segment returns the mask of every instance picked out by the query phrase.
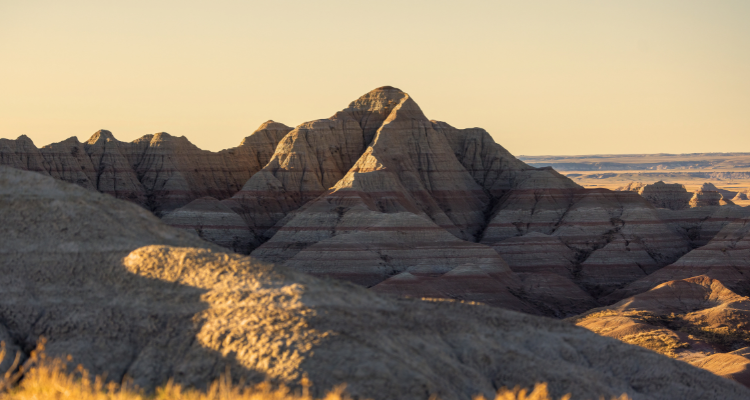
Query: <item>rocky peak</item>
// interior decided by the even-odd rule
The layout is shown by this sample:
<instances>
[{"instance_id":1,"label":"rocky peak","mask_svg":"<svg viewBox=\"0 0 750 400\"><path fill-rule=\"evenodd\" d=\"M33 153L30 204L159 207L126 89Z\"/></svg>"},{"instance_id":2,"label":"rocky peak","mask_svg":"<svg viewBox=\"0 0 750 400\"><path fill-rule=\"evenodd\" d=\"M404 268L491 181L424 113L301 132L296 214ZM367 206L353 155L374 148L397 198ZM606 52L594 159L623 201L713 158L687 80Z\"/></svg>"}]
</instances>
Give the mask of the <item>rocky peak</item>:
<instances>
[{"instance_id":1,"label":"rocky peak","mask_svg":"<svg viewBox=\"0 0 750 400\"><path fill-rule=\"evenodd\" d=\"M183 136L178 137L176 136L170 135L169 133L165 132L159 132L152 135L151 142L154 143L167 142L171 142L176 141L181 139L188 140Z\"/></svg>"},{"instance_id":2,"label":"rocky peak","mask_svg":"<svg viewBox=\"0 0 750 400\"><path fill-rule=\"evenodd\" d=\"M34 145L33 142L28 136L24 135L20 135L16 140L18 143L22 143L27 144Z\"/></svg>"},{"instance_id":3,"label":"rocky peak","mask_svg":"<svg viewBox=\"0 0 750 400\"><path fill-rule=\"evenodd\" d=\"M383 86L367 93L351 103L348 108L340 113L347 113L359 123L363 131L365 144L369 144L376 132L391 113L408 95L404 92L398 89L388 86Z\"/></svg>"},{"instance_id":4,"label":"rocky peak","mask_svg":"<svg viewBox=\"0 0 750 400\"><path fill-rule=\"evenodd\" d=\"M93 145L99 142L108 141L112 140L112 141L116 140L112 133L107 130L101 129L93 134L85 144Z\"/></svg>"},{"instance_id":5,"label":"rocky peak","mask_svg":"<svg viewBox=\"0 0 750 400\"><path fill-rule=\"evenodd\" d=\"M265 130L291 130L294 129L282 123L271 120L268 120L259 126L256 130L256 131Z\"/></svg>"}]
</instances>

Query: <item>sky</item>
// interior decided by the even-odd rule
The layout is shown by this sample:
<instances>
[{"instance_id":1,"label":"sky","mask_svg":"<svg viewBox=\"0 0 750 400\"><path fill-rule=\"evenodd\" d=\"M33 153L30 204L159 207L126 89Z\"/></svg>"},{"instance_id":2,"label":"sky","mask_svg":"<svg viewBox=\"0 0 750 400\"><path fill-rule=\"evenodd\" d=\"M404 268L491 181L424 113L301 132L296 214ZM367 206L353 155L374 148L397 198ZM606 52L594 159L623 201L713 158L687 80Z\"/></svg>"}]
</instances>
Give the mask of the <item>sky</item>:
<instances>
[{"instance_id":1,"label":"sky","mask_svg":"<svg viewBox=\"0 0 750 400\"><path fill-rule=\"evenodd\" d=\"M107 129L124 142L159 131L185 137L201 148L214 151L235 146L269 118L291 126L332 115L366 92L384 85L396 86L411 95L429 118L444 121L458 128L481 127L515 155L732 152L750 152L750 1L635 0L619 1L481 1L477 0L279 1L75 1L0 0L0 139L28 135L38 147L76 135L83 142L99 129Z\"/></svg>"}]
</instances>

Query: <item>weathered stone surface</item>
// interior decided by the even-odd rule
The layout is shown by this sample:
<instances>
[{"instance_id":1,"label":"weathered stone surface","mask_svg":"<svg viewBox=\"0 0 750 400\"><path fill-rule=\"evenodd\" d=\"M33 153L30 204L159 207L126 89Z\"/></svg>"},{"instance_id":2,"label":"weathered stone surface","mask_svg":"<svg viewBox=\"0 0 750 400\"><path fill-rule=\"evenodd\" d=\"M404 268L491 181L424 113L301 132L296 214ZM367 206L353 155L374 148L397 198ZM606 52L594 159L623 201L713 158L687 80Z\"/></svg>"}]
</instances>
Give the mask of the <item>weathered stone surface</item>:
<instances>
[{"instance_id":1,"label":"weathered stone surface","mask_svg":"<svg viewBox=\"0 0 750 400\"><path fill-rule=\"evenodd\" d=\"M250 179L239 193L233 197L233 208L245 216L249 226L268 238L277 233L272 227L291 212L330 189L356 191L358 197L372 209L387 213L407 211L427 216L440 226L460 238L469 239L481 229L484 209L490 202L482 189L458 161L446 138L433 129L433 123L426 119L417 105L406 93L392 87L383 87L366 94L330 119L314 121L300 125L283 140L272 160L261 172ZM350 187L356 179L356 188Z\"/></svg>"},{"instance_id":2,"label":"weathered stone surface","mask_svg":"<svg viewBox=\"0 0 750 400\"><path fill-rule=\"evenodd\" d=\"M638 192L647 184L645 184L641 182L630 182L628 185L622 186L615 189L617 191L631 191Z\"/></svg>"},{"instance_id":3,"label":"weathered stone surface","mask_svg":"<svg viewBox=\"0 0 750 400\"><path fill-rule=\"evenodd\" d=\"M725 287L720 281L702 275L686 279L666 282L648 291L628 298L606 308L594 309L575 319L577 324L605 336L613 337L628 343L639 345L663 353L739 382L750 386L749 360L742 355L728 353L746 347L750 342L750 337L745 333L750 321L750 298L738 295Z\"/></svg>"},{"instance_id":4,"label":"weathered stone surface","mask_svg":"<svg viewBox=\"0 0 750 400\"><path fill-rule=\"evenodd\" d=\"M316 396L343 382L352 395L375 399L416 398L468 399L479 393L490 397L498 387L548 382L555 398L571 391L576 398L609 397L626 393L634 399L746 399L750 394L744 387L683 363L601 337L567 323L479 305L392 299L349 284L315 278L279 267L264 266L250 258L227 253L191 235L165 225L140 207L37 174L0 166L0 257L0 319L12 342L28 353L42 334L48 339L47 352L51 355L73 354L75 362L117 381L126 373L138 384L149 389L173 376L177 383L202 387L231 367L232 378L249 383L265 380L298 388L303 375L313 381L312 394Z\"/></svg>"},{"instance_id":5,"label":"weathered stone surface","mask_svg":"<svg viewBox=\"0 0 750 400\"><path fill-rule=\"evenodd\" d=\"M86 152L89 156L96 172L96 189L103 193L109 194L115 197L132 201L138 204L147 205L147 190L140 182L134 169L133 158L137 157L146 146L143 140L137 141L133 144L121 142L115 139L111 132L104 130L99 130L85 144ZM156 207L148 207L154 209Z\"/></svg>"},{"instance_id":6,"label":"weathered stone surface","mask_svg":"<svg viewBox=\"0 0 750 400\"><path fill-rule=\"evenodd\" d=\"M85 145L79 142L75 136L61 142L51 144L41 148L40 153L44 160L43 165L45 170L54 178L73 183L88 189L96 190L97 186L97 172L92 163L90 158L86 152Z\"/></svg>"},{"instance_id":7,"label":"weathered stone surface","mask_svg":"<svg viewBox=\"0 0 750 400\"><path fill-rule=\"evenodd\" d=\"M667 184L662 181L652 184L643 186L637 192L657 208L665 208L673 210L681 210L689 207L692 196L685 188L682 184Z\"/></svg>"},{"instance_id":8,"label":"weathered stone surface","mask_svg":"<svg viewBox=\"0 0 750 400\"><path fill-rule=\"evenodd\" d=\"M23 136L15 140L0 139L0 164L41 173L137 203L160 215L202 197L211 196L224 200L236 193L249 178L267 164L273 154L277 143L292 129L279 123L267 121L237 147L215 153L198 149L183 137L174 137L165 133L145 136L129 143L116 140L110 131L99 130L83 145L73 138L37 149L27 137Z\"/></svg>"},{"instance_id":9,"label":"weathered stone surface","mask_svg":"<svg viewBox=\"0 0 750 400\"><path fill-rule=\"evenodd\" d=\"M723 195L717 187L710 183L705 183L702 187L695 192L689 203L690 207L703 207L710 206L733 205L730 199L725 199Z\"/></svg>"},{"instance_id":10,"label":"weathered stone surface","mask_svg":"<svg viewBox=\"0 0 750 400\"><path fill-rule=\"evenodd\" d=\"M538 306L553 315L572 315L593 304L592 295L601 296L670 263L689 250L687 240L661 221L652 206L638 195L597 190L586 190L549 168L532 168L515 158L481 129L456 129L443 122L429 121L409 95L394 88L379 88L356 101L364 115L377 109L381 126L372 125L373 138L361 152L355 151L364 141L345 146L346 151L328 152L332 146L347 142L346 134L359 138L357 127L365 132L358 119L352 117L354 105L330 118L300 125L282 141L269 165L250 179L241 192L224 203L242 215L256 234L268 240L251 254L268 262L285 262L288 266L312 273L350 279L366 286L376 285L392 274L410 272L411 258L404 255L409 248L412 254L434 264L433 274L444 274L462 263L445 263L443 257L430 257L435 229L445 229L459 239L490 245L509 261L514 272L558 274L560 281ZM537 251L520 251L529 232L552 236L550 242L537 244ZM393 243L401 243L402 254L386 259L374 252L393 248ZM419 218L398 217L413 226L390 225L390 214L409 213ZM530 290L539 292L537 283L550 283L555 274L528 280ZM324 168L321 160L336 160L344 154L347 162ZM377 236L370 231L381 222L391 230L396 226L401 232L379 230ZM522 293L515 281L507 284L513 293ZM412 238L402 239L407 228ZM561 296L556 306L552 293ZM353 233L368 232L360 238ZM332 171L330 180L323 174ZM338 165L351 166L346 171Z\"/></svg>"},{"instance_id":11,"label":"weathered stone surface","mask_svg":"<svg viewBox=\"0 0 750 400\"><path fill-rule=\"evenodd\" d=\"M49 172L43 167L43 157L40 152L33 143L31 139L23 135L14 140L4 139L0 139L0 161L1 165L6 165L15 168L38 172L49 175Z\"/></svg>"},{"instance_id":12,"label":"weathered stone surface","mask_svg":"<svg viewBox=\"0 0 750 400\"><path fill-rule=\"evenodd\" d=\"M429 120L407 92L384 86L366 94L330 118L303 123L294 129L269 121L236 148L217 153L201 151L183 138L163 134L149 135L130 143L117 142L108 131L100 131L84 147L96 172L91 176L71 173L83 161L71 156L75 142L62 147L54 172L68 180L93 181L98 190L141 203L171 224L200 233L204 238L268 262L281 263L301 271L347 279L369 287L380 284L406 272L432 288L413 289L465 300L473 289L466 285L466 294L455 288L436 292L432 280L445 281L455 269L473 265L483 271L503 257L511 270L501 279L493 275L488 281L496 286L497 300L488 297L492 290L482 287L483 302L520 309L532 303L537 312L564 317L584 311L615 291L671 263L718 232L724 222L712 217L714 207L699 207L687 217L700 216L694 221L676 220L631 191L586 190L550 168L533 168L514 157L480 128L457 129L444 122ZM25 141L13 142L13 152L9 143L3 145L0 155L8 164L33 166L38 158ZM662 198L662 205L678 208L665 193L673 190L659 183L640 190Z\"/></svg>"},{"instance_id":13,"label":"weathered stone surface","mask_svg":"<svg viewBox=\"0 0 750 400\"><path fill-rule=\"evenodd\" d=\"M501 203L486 230L481 242L490 245L503 256L515 272L533 272L540 269L571 279L593 296L601 297L674 261L689 250L687 241L661 220L653 206L633 192L614 192L602 189L562 189L544 190L511 191L505 203ZM529 253L523 254L525 244L531 245ZM571 310L559 310L565 315Z\"/></svg>"},{"instance_id":14,"label":"weathered stone surface","mask_svg":"<svg viewBox=\"0 0 750 400\"><path fill-rule=\"evenodd\" d=\"M703 246L708 243L711 239L729 223L742 220L747 213L739 207L729 207L712 206L708 207L698 207L675 211L664 209L658 209L657 212L660 218L672 228L676 232L688 240L691 248L695 248Z\"/></svg>"},{"instance_id":15,"label":"weathered stone surface","mask_svg":"<svg viewBox=\"0 0 750 400\"><path fill-rule=\"evenodd\" d=\"M258 240L246 225L242 217L217 199L210 197L204 197L193 201L187 205L171 212L162 217L162 221L171 226L193 232L203 239L236 252L246 254L259 245Z\"/></svg>"},{"instance_id":16,"label":"weathered stone surface","mask_svg":"<svg viewBox=\"0 0 750 400\"><path fill-rule=\"evenodd\" d=\"M608 297L608 301L619 300L635 294L644 292L664 282L683 279L700 275L705 275L718 280L730 289L743 295L750 295L750 281L746 275L750 270L750 210L736 206L731 207L715 207L722 211L723 218L719 219L723 224L721 230L706 244L691 251L672 264L636 281L617 291Z\"/></svg>"}]
</instances>

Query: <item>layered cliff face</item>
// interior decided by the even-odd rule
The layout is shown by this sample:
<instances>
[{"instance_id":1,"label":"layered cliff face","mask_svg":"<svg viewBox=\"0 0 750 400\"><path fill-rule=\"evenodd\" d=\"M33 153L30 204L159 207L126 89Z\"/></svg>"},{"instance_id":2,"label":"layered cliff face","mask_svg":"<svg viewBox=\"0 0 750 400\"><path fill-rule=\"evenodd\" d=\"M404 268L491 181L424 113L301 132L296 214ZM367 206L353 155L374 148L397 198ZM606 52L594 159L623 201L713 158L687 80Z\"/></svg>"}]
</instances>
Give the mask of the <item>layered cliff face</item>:
<instances>
[{"instance_id":1,"label":"layered cliff face","mask_svg":"<svg viewBox=\"0 0 750 400\"><path fill-rule=\"evenodd\" d=\"M481 293L485 302L521 309L507 294L511 293L544 314L565 315L582 312L596 304L595 299L670 263L689 250L687 240L659 220L655 208L636 194L584 189L553 170L532 168L515 158L481 129L456 129L445 123L427 119L411 97L395 88L380 88L366 95L330 119L300 125L281 142L270 164L250 179L241 192L224 203L243 216L257 235L269 239L251 254L266 261L279 262L310 273L344 278L378 290L405 294L428 293L442 297L465 298L466 293ZM439 289L438 283L471 270L479 281L486 273L485 269L507 268L487 256L490 247L506 259L512 271L523 275L507 275L499 286L486 279L487 287L495 286L495 301L489 298L490 289ZM373 138L356 158L350 154L370 136L352 109L363 115L374 112L380 117L365 118L368 123L381 120L379 128L369 124ZM342 136L345 130L336 126L347 126L356 140L342 150L329 154L332 135ZM326 173L337 182L326 189ZM528 242L540 247L538 252L528 252Z\"/></svg>"},{"instance_id":2,"label":"layered cliff face","mask_svg":"<svg viewBox=\"0 0 750 400\"><path fill-rule=\"evenodd\" d=\"M702 207L713 206L734 205L730 199L731 197L726 198L723 196L727 193L723 193L711 183L706 183L694 193L689 203L690 207ZM734 195L733 191L732 195Z\"/></svg>"},{"instance_id":3,"label":"layered cliff face","mask_svg":"<svg viewBox=\"0 0 750 400\"><path fill-rule=\"evenodd\" d=\"M162 217L162 221L168 225L195 233L200 237L205 240L236 252L246 254L259 245L259 241L245 223L241 216L233 211L219 200L212 197L202 197Z\"/></svg>"},{"instance_id":4,"label":"layered cliff face","mask_svg":"<svg viewBox=\"0 0 750 400\"><path fill-rule=\"evenodd\" d=\"M577 398L608 398L625 393L634 399L742 399L750 396L746 388L689 365L594 334L566 322L531 316L491 307L454 302L433 302L385 297L348 283L324 280L228 252L159 221L151 213L132 204L35 173L0 166L0 236L6 239L0 242L0 337L26 357L43 335L47 340L46 351L49 356L72 355L75 362L116 382L126 375L142 388L151 389L171 379L180 384L202 388L230 369L232 379L246 383L268 382L300 389L303 381L312 382L311 395L318 397L340 383L356 398L469 399L478 394L491 397L498 387L531 386L537 382L548 382L552 397L570 393Z\"/></svg>"},{"instance_id":5,"label":"layered cliff face","mask_svg":"<svg viewBox=\"0 0 750 400\"><path fill-rule=\"evenodd\" d=\"M0 139L0 164L40 173L137 203L160 215L186 204L195 199L208 196L224 199L236 193L249 178L268 163L278 143L291 129L279 123L268 121L235 148L215 153L198 149L183 137L175 137L165 133L148 135L129 143L116 140L111 132L105 130L97 131L86 143L80 143L75 137L37 149L28 137L22 136L15 140Z\"/></svg>"},{"instance_id":6,"label":"layered cliff face","mask_svg":"<svg viewBox=\"0 0 750 400\"><path fill-rule=\"evenodd\" d=\"M228 248L314 274L343 278L377 290L403 294L431 293L435 296L472 300L556 316L573 315L597 305L597 299L672 262L690 249L690 239L661 220L655 208L636 193L584 189L550 168L532 168L513 156L480 128L461 129L427 118L407 92L385 86L366 94L329 118L304 123L293 129L269 121L237 148L214 153L199 150L185 139L162 134L146 136L129 144L117 141L107 132L100 132L82 146L91 164L92 174L83 176L98 190L145 205L168 222ZM31 169L35 159L26 141L0 146L2 162Z\"/></svg>"},{"instance_id":7,"label":"layered cliff face","mask_svg":"<svg viewBox=\"0 0 750 400\"><path fill-rule=\"evenodd\" d=\"M652 184L646 185L639 189L638 193L656 207L674 210L681 210L690 207L690 202L692 195L685 189L684 185L676 184L667 184L662 181Z\"/></svg>"},{"instance_id":8,"label":"layered cliff face","mask_svg":"<svg viewBox=\"0 0 750 400\"><path fill-rule=\"evenodd\" d=\"M731 207L714 207L721 210L723 218L718 218L714 214L715 223L722 222L720 230L705 244L691 251L680 258L674 263L646 277L640 279L613 293L613 299L619 299L648 290L664 282L688 278L699 275L705 275L713 279L717 279L730 289L742 295L750 295L750 281L746 276L750 262L750 210L742 207L733 206Z\"/></svg>"},{"instance_id":9,"label":"layered cliff face","mask_svg":"<svg viewBox=\"0 0 750 400\"><path fill-rule=\"evenodd\" d=\"M609 307L594 309L574 319L577 325L587 328L597 333L647 348L689 363L750 386L750 361L747 357L747 348L750 344L750 337L747 333L747 328L750 323L750 298L738 295L724 286L719 280L702 275L691 278L669 281L659 285L648 291L625 299Z\"/></svg>"},{"instance_id":10,"label":"layered cliff face","mask_svg":"<svg viewBox=\"0 0 750 400\"><path fill-rule=\"evenodd\" d=\"M512 192L505 203L499 204L499 210L492 219L481 242L491 246L506 259L513 270L520 273L552 274L573 281L592 297L599 298L628 283L645 276L674 261L689 250L685 239L661 221L655 209L634 192L615 192L599 189L591 190L562 188L555 190L528 190L518 193ZM588 300L575 309L580 311L592 302ZM562 309L563 313L574 311Z\"/></svg>"}]
</instances>

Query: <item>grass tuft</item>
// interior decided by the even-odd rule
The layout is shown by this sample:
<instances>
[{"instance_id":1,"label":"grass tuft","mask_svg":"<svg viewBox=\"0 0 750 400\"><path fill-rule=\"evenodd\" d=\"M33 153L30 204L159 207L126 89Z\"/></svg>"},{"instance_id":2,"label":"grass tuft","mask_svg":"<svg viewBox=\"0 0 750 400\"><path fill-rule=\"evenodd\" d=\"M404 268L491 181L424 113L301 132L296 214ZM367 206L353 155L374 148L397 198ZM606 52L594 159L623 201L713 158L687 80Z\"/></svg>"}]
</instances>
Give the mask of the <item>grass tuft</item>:
<instances>
[{"instance_id":1,"label":"grass tuft","mask_svg":"<svg viewBox=\"0 0 750 400\"><path fill-rule=\"evenodd\" d=\"M120 384L113 382L105 383L105 379L100 376L91 377L88 371L79 364L71 373L67 364L72 360L69 355L65 360L57 358L51 359L45 356L44 351L45 342L43 338L23 366L18 367L18 355L16 362L0 381L0 399L7 400L316 400L309 393L310 382L304 379L302 393L297 393L284 386L274 387L269 383L243 387L233 384L228 373L212 383L206 391L183 387L171 380L150 394L146 394L143 390L127 382ZM546 383L539 383L531 390L518 387L511 389L503 388L495 395L494 400L556 400L550 397ZM335 388L319 400L352 400L345 392L345 385ZM6 355L4 342L0 351L0 360ZM473 400L487 400L483 395L474 396ZM629 400L628 396L624 394L615 400ZM565 395L559 400L571 400L571 395Z\"/></svg>"}]
</instances>

